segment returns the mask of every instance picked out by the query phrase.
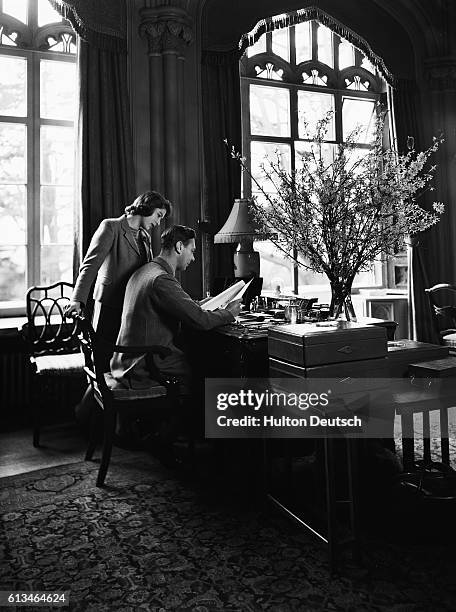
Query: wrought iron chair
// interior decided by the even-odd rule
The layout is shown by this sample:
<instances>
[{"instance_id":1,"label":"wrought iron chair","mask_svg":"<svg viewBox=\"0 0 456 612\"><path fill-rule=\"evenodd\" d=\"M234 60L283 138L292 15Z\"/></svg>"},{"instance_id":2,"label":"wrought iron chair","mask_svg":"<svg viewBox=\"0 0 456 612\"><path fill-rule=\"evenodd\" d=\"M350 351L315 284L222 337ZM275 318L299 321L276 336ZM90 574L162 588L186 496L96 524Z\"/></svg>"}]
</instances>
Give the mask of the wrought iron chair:
<instances>
[{"instance_id":1,"label":"wrought iron chair","mask_svg":"<svg viewBox=\"0 0 456 612\"><path fill-rule=\"evenodd\" d=\"M26 343L33 372L32 381L33 396L32 401L32 407L33 445L37 448L40 444L40 433L41 419L51 386L61 380L74 379L78 378L83 382L83 359L80 353L76 333L76 324L73 320L66 317L64 313L65 306L69 303L73 285L66 282L61 281L48 286L36 286L29 288L26 294L26 303L27 323L22 326L22 336Z\"/></svg>"},{"instance_id":2,"label":"wrought iron chair","mask_svg":"<svg viewBox=\"0 0 456 612\"><path fill-rule=\"evenodd\" d=\"M441 283L425 290L429 301L432 319L434 328L440 343L453 349L456 349L456 286L449 284Z\"/></svg>"},{"instance_id":3,"label":"wrought iron chair","mask_svg":"<svg viewBox=\"0 0 456 612\"><path fill-rule=\"evenodd\" d=\"M170 349L160 346L141 347L113 345L103 340L95 333L91 324L84 316L76 315L78 337L84 358L84 371L92 389L95 400L91 421L89 443L85 457L87 461L92 460L97 443L97 417L99 413L96 408L101 408L103 437L102 454L96 483L97 487L103 487L110 462L118 416L122 409L127 409L130 420L142 413L148 415L156 425L166 420L170 421L176 416L178 407L178 383L175 379L163 377L153 363L152 355L156 354L163 357L170 354ZM147 352L146 360L148 368L155 382L147 389L133 389L124 387L108 372L103 371L105 349L127 353Z\"/></svg>"}]
</instances>

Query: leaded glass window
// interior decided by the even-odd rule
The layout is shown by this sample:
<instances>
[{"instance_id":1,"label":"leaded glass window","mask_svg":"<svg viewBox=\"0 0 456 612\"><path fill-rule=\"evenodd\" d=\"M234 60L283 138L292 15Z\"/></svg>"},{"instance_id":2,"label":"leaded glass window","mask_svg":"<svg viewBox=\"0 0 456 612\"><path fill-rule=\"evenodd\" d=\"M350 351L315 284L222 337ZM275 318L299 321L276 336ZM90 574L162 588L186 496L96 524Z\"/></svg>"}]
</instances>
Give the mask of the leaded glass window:
<instances>
[{"instance_id":1,"label":"leaded glass window","mask_svg":"<svg viewBox=\"0 0 456 612\"><path fill-rule=\"evenodd\" d=\"M36 284L46 284L60 280L72 280L72 267L74 200L73 195L75 138L74 133L74 117L76 109L76 36L69 23L58 14L47 0L0 0L0 314L19 312L23 306L27 287Z\"/></svg>"},{"instance_id":2,"label":"leaded glass window","mask_svg":"<svg viewBox=\"0 0 456 612\"><path fill-rule=\"evenodd\" d=\"M323 144L323 155L327 161L331 161L337 144L344 141L355 127L361 126L357 144L357 154L362 155L369 149L375 123L377 102L386 103L386 84L382 77L366 56L350 42L316 20L310 20L264 33L254 44L247 48L240 62L243 117L243 153L254 177L261 176L260 166L267 158L276 160L278 154L285 168L297 168L318 122L329 110L334 112ZM267 242L259 242L254 245L260 253L264 288L274 290L277 286L286 291L304 291L310 286L327 284L326 277L296 267ZM379 262L373 262L372 271L359 274L354 283L359 286L379 286L385 274ZM259 197L247 173L243 173L243 194L248 197L253 194ZM263 185L266 191L273 190L272 186Z\"/></svg>"}]
</instances>

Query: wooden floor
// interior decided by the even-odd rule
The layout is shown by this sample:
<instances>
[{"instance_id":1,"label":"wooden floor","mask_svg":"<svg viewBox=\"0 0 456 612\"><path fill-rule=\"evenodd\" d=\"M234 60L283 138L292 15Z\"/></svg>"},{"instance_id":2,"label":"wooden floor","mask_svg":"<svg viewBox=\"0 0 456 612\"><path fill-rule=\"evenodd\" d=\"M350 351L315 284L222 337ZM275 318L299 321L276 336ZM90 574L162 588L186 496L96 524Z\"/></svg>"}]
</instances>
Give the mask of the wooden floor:
<instances>
[{"instance_id":1,"label":"wooden floor","mask_svg":"<svg viewBox=\"0 0 456 612\"><path fill-rule=\"evenodd\" d=\"M32 446L32 433L30 429L24 429L0 434L0 478L54 466L72 463L79 461L85 456L86 440L79 426L74 423L66 423L44 428L41 435L41 445L38 449Z\"/></svg>"}]
</instances>

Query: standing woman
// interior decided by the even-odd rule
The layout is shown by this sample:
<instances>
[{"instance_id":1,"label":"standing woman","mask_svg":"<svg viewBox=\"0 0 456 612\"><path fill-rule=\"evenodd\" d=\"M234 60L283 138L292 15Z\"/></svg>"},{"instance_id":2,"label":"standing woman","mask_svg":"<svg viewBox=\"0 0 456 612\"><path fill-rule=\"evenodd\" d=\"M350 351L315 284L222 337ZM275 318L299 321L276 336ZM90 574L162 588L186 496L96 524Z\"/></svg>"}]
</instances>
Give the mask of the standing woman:
<instances>
[{"instance_id":1,"label":"standing woman","mask_svg":"<svg viewBox=\"0 0 456 612\"><path fill-rule=\"evenodd\" d=\"M123 302L126 285L133 272L153 258L149 229L159 225L162 219L170 215L171 203L156 191L147 191L137 197L131 205L125 208L125 214L118 218L112 218L103 220L93 236L79 272L71 299L67 309L67 314L80 312L82 307L86 305L91 288L96 278L93 296L94 302L93 326L100 336L110 342L115 343L120 326Z\"/></svg>"}]
</instances>

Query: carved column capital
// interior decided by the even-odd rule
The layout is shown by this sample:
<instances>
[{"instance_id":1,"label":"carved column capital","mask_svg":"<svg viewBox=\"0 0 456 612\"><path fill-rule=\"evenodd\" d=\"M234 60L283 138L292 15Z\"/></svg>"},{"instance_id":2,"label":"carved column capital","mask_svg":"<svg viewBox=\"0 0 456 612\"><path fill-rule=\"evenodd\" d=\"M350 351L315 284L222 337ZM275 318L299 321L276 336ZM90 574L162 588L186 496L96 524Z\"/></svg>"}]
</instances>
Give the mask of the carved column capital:
<instances>
[{"instance_id":1,"label":"carved column capital","mask_svg":"<svg viewBox=\"0 0 456 612\"><path fill-rule=\"evenodd\" d=\"M443 91L456 90L456 56L444 56L446 57L430 58L425 61L427 79L432 90Z\"/></svg>"},{"instance_id":2,"label":"carved column capital","mask_svg":"<svg viewBox=\"0 0 456 612\"><path fill-rule=\"evenodd\" d=\"M140 10L141 22L139 30L140 35L147 38L150 55L160 54L168 52L183 56L185 47L193 42L193 35L192 20L186 11L180 7L168 6L163 6L151 9L149 8Z\"/></svg>"}]
</instances>

